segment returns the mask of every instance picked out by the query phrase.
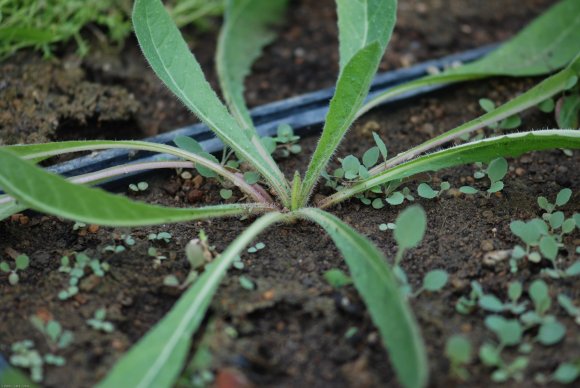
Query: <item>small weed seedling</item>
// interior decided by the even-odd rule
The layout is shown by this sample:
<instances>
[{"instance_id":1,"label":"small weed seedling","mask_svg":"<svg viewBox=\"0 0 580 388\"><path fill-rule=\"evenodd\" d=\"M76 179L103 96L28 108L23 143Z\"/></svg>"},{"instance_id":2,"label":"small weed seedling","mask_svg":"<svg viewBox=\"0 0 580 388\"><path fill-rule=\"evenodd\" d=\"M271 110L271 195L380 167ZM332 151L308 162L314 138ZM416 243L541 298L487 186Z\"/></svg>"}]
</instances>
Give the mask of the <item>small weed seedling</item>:
<instances>
[{"instance_id":1,"label":"small weed seedling","mask_svg":"<svg viewBox=\"0 0 580 388\"><path fill-rule=\"evenodd\" d=\"M136 193L143 192L145 192L149 187L148 183L143 181L136 184L130 184L129 187L130 190Z\"/></svg>"},{"instance_id":2,"label":"small weed seedling","mask_svg":"<svg viewBox=\"0 0 580 388\"><path fill-rule=\"evenodd\" d=\"M91 271L96 276L103 277L110 268L109 264L105 262L102 262L98 259L92 259L84 253L74 253L74 266L71 266L72 262L70 256L63 256L61 259L61 265L59 268L59 272L69 273L69 283L68 288L59 292L58 298L62 300L66 300L78 294L79 290L78 286L80 281L86 274L87 269Z\"/></svg>"},{"instance_id":3,"label":"small weed seedling","mask_svg":"<svg viewBox=\"0 0 580 388\"><path fill-rule=\"evenodd\" d=\"M507 117L499 122L487 125L488 127L497 131L513 129L518 128L521 124L521 119L518 114ZM496 106L493 101L483 98L479 100L480 107L486 112L491 112L495 110Z\"/></svg>"},{"instance_id":4,"label":"small weed seedling","mask_svg":"<svg viewBox=\"0 0 580 388\"><path fill-rule=\"evenodd\" d=\"M8 280L11 285L15 285L19 283L20 279L18 272L26 270L29 266L30 261L28 255L20 254L15 259L15 265L13 269L8 262L4 261L0 262L0 271L10 274L8 276Z\"/></svg>"},{"instance_id":5,"label":"small weed seedling","mask_svg":"<svg viewBox=\"0 0 580 388\"><path fill-rule=\"evenodd\" d=\"M167 232L160 232L158 233L152 233L148 235L148 240L151 241L162 241L166 243L170 242L172 238L171 234Z\"/></svg>"},{"instance_id":6,"label":"small weed seedling","mask_svg":"<svg viewBox=\"0 0 580 388\"><path fill-rule=\"evenodd\" d=\"M107 333L112 333L115 329L113 323L106 321L106 308L102 307L95 311L93 318L86 321L87 325L95 330L100 331Z\"/></svg>"},{"instance_id":7,"label":"small weed seedling","mask_svg":"<svg viewBox=\"0 0 580 388\"><path fill-rule=\"evenodd\" d=\"M53 352L68 347L72 342L74 337L72 332L68 330L64 330L59 322L51 320L45 323L42 319L35 315L32 315L30 319L31 324L39 331L43 334L50 348Z\"/></svg>"},{"instance_id":8,"label":"small weed seedling","mask_svg":"<svg viewBox=\"0 0 580 388\"><path fill-rule=\"evenodd\" d=\"M217 255L215 247L209 244L207 235L205 234L204 230L200 230L198 238L190 240L186 245L185 250L186 258L190 265L190 270L185 281L181 284L175 275L169 275L164 278L164 285L172 287L177 287L184 289L190 286L200 275L208 264L212 262ZM241 263L242 265L237 265L238 270L244 267L239 258L233 263Z\"/></svg>"},{"instance_id":9,"label":"small weed seedling","mask_svg":"<svg viewBox=\"0 0 580 388\"><path fill-rule=\"evenodd\" d=\"M418 186L417 191L418 195L423 198L428 199L438 198L443 192L449 190L452 186L447 182L441 182L439 190L434 190L430 185L426 183L422 183Z\"/></svg>"},{"instance_id":10,"label":"small weed seedling","mask_svg":"<svg viewBox=\"0 0 580 388\"><path fill-rule=\"evenodd\" d=\"M64 358L50 353L43 356L34 347L34 342L30 340L24 340L13 344L12 343L11 350L12 354L10 358L10 362L12 365L30 370L30 376L33 381L38 383L42 381L44 377L44 365L63 366L66 362Z\"/></svg>"},{"instance_id":11,"label":"small weed seedling","mask_svg":"<svg viewBox=\"0 0 580 388\"><path fill-rule=\"evenodd\" d=\"M472 354L472 346L469 340L465 337L461 335L454 335L447 339L445 346L445 354L450 362L451 375L454 377L466 381L469 377L469 373L465 366L471 362Z\"/></svg>"},{"instance_id":12,"label":"small weed seedling","mask_svg":"<svg viewBox=\"0 0 580 388\"><path fill-rule=\"evenodd\" d=\"M406 297L411 290L400 292L404 277L399 265L405 251L416 247L426 231L423 210L411 206L408 212L424 219L402 218L393 232L399 245L394 270L370 240L324 209L354 197L377 208L414 200L408 187L396 191L404 183L420 174L460 165L491 162L486 171L491 183L487 195L502 189L507 163L498 156L517 156L533 150L580 148L580 132L573 130L547 130L513 133L442 148L462 136L498 122L507 127L504 120L576 85L580 72L580 45L573 29L566 29L580 9L577 0L566 0L551 9L535 26L546 26L544 39L537 39L535 30L526 30L483 60L397 86L364 104L372 81L392 34L396 17L396 0L337 0L339 47L339 74L320 139L305 171L286 176L272 157L272 142L282 154L298 152L295 134L283 126L271 141L261 139L244 100L244 80L262 49L275 36L269 27L281 20L287 1L278 0L228 1L216 55L217 72L225 105L211 88L190 48L160 0L136 0L133 12L134 31L146 59L164 84L217 135L226 147L222 161L207 153L195 140L184 136L173 139L176 146L138 141L84 141L0 147L0 186L8 194L0 197L0 219L27 208L90 224L130 227L222 217L259 217L208 265L172 309L114 368L100 386L173 386L189 352L190 339L201 324L219 284L237 258L262 231L279 222L291 224L299 220L317 223L331 238L346 261L353 282L378 329L400 384L409 388L427 385L428 371L425 348ZM376 145L359 159L350 155L339 159L343 172L331 178L325 171L353 121L381 100L425 86L478 79L493 75L527 76L551 73L562 69L528 91L473 120L387 159L387 148L378 135L374 136ZM71 152L107 149L120 148L172 155L173 159L116 166L84 177L86 184L131 172L163 168L196 168L199 174L217 179L230 203L196 208L170 208L150 205L73 183L45 171L34 163L49 157ZM339 179L334 194L324 197L314 195L321 176L328 181ZM250 203L233 202L234 189L237 197ZM505 58L510 58L509 69L505 70ZM227 161L230 153L238 162ZM145 373L134 373L136 367Z\"/></svg>"},{"instance_id":13,"label":"small weed seedling","mask_svg":"<svg viewBox=\"0 0 580 388\"><path fill-rule=\"evenodd\" d=\"M488 197L492 194L500 191L504 189L504 184L503 179L507 173L508 169L507 161L503 158L499 158L492 160L485 171L490 181L490 185L486 192ZM471 186L463 186L459 189L462 193L471 195L476 194L480 191L479 190Z\"/></svg>"}]
</instances>

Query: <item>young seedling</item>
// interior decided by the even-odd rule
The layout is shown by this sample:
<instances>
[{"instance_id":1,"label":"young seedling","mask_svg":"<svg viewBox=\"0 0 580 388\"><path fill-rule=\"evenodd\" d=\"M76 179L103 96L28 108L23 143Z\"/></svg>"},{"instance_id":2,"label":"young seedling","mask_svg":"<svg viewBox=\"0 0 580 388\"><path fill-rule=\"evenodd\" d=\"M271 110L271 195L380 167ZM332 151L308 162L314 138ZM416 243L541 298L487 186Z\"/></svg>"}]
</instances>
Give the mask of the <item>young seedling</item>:
<instances>
[{"instance_id":1,"label":"young seedling","mask_svg":"<svg viewBox=\"0 0 580 388\"><path fill-rule=\"evenodd\" d=\"M171 233L167 232L161 232L157 233L152 233L148 235L148 240L151 241L162 241L166 243L168 243L171 241L172 237Z\"/></svg>"},{"instance_id":2,"label":"young seedling","mask_svg":"<svg viewBox=\"0 0 580 388\"><path fill-rule=\"evenodd\" d=\"M115 329L113 323L106 321L106 308L101 308L96 310L92 318L86 321L87 325L95 330L100 331L107 333L112 333Z\"/></svg>"},{"instance_id":3,"label":"young seedling","mask_svg":"<svg viewBox=\"0 0 580 388\"><path fill-rule=\"evenodd\" d=\"M137 193L146 191L149 187L148 183L143 181L136 184L130 184L129 187L130 190Z\"/></svg>"},{"instance_id":4,"label":"young seedling","mask_svg":"<svg viewBox=\"0 0 580 388\"><path fill-rule=\"evenodd\" d=\"M51 350L54 351L68 347L72 342L74 337L72 332L68 330L64 330L59 322L52 320L45 322L39 317L33 314L30 318L31 324L39 331L43 334Z\"/></svg>"},{"instance_id":5,"label":"young seedling","mask_svg":"<svg viewBox=\"0 0 580 388\"><path fill-rule=\"evenodd\" d=\"M442 270L432 270L427 273L423 279L422 286L413 293L414 298L424 291L437 292L441 290L447 284L448 280L448 275L446 271Z\"/></svg>"},{"instance_id":6,"label":"young seedling","mask_svg":"<svg viewBox=\"0 0 580 388\"><path fill-rule=\"evenodd\" d=\"M46 365L61 366L65 365L65 358L48 353L43 356L34 347L33 341L29 340L24 340L12 344L11 349L12 354L10 358L10 363L17 367L28 369L30 370L30 376L33 382L42 382L44 375L43 366Z\"/></svg>"},{"instance_id":7,"label":"young seedling","mask_svg":"<svg viewBox=\"0 0 580 388\"><path fill-rule=\"evenodd\" d=\"M105 262L102 262L98 259L92 259L84 253L78 253L74 253L74 266L71 268L71 259L68 255L61 258L61 265L58 272L63 272L69 274L69 283L68 288L59 292L58 297L61 300L66 300L78 294L79 290L78 286L80 281L86 274L86 270L90 270L95 276L103 277L110 268L109 264Z\"/></svg>"},{"instance_id":8,"label":"young seedling","mask_svg":"<svg viewBox=\"0 0 580 388\"><path fill-rule=\"evenodd\" d=\"M26 270L29 266L30 261L28 256L24 254L19 254L15 259L15 265L13 269L8 262L4 261L0 262L0 271L10 274L8 276L8 280L11 285L16 285L19 283L20 279L18 272Z\"/></svg>"},{"instance_id":9,"label":"young seedling","mask_svg":"<svg viewBox=\"0 0 580 388\"><path fill-rule=\"evenodd\" d=\"M503 158L499 158L492 160L485 171L490 181L490 187L486 190L488 198L492 194L500 191L504 189L504 184L503 179L507 173L508 169L507 161ZM459 189L462 193L471 195L479 192L479 190L471 186L463 186Z\"/></svg>"},{"instance_id":10,"label":"young seedling","mask_svg":"<svg viewBox=\"0 0 580 388\"><path fill-rule=\"evenodd\" d=\"M210 155L191 139L182 137L174 139L176 146L136 141L91 141L0 147L0 185L7 195L0 198L0 216L4 218L26 207L86 223L123 227L162 224L220 217L249 217L265 213L243 232L220 256L216 257L164 318L117 365L101 384L105 387L132 386L172 386L189 352L190 339L199 327L221 280L237 257L263 230L279 222L292 224L298 219L316 223L330 236L344 257L354 284L365 303L387 349L400 384L409 387L426 386L428 369L425 350L416 322L394 276L404 251L415 246L421 238L413 221L394 230L399 242L395 270L388 267L386 258L370 241L324 209L361 194L370 200L369 193L387 196L389 205L413 197L404 189L394 198L396 188L413 176L455 166L489 161L502 155L513 157L529 151L564 148L580 148L580 134L573 130L549 130L514 133L441 149L461 136L507 118L574 86L580 73L580 58L574 58L570 52L577 53L577 37L557 28L546 29L547 39L526 38L525 51L512 44L483 64L462 67L469 70L451 70L394 89L396 94L433 82L437 84L477 78L484 74L503 74L495 71L508 58L523 58L515 73L542 74L562 69L536 86L484 115L388 159L377 143L383 161L368 169L377 153L373 151L360 163L358 172L351 168L356 163L350 158L348 162L350 180L340 190L322 199L314 195L318 182L353 122L369 105L363 106L373 78L392 34L396 13L396 0L360 1L338 0L337 5L340 60L339 75L320 139L305 172L295 172L290 181L276 163L260 138L244 100L244 79L261 50L274 36L269 27L281 19L286 2L269 0L228 1L216 56L217 72L226 105L211 88L190 49L161 2L157 0L136 0L133 15L134 31L145 56L152 68L169 89L211 129L242 163L243 170L233 169ZM195 168L201 175L215 177L225 188L239 190L251 202L192 208L166 208L137 202L73 182L91 183L123 174L161 168ZM121 148L168 154L178 158L116 166L68 181L44 171L33 163L66 152ZM549 26L566 26L565 18L578 13L576 1L565 0L544 23ZM248 183L243 173L254 171L261 176L255 184ZM501 178L492 179L492 190L499 189ZM545 51L545 42L560 42ZM537 56L538 51L551 54ZM136 367L145 373L134 373Z\"/></svg>"},{"instance_id":11,"label":"young seedling","mask_svg":"<svg viewBox=\"0 0 580 388\"><path fill-rule=\"evenodd\" d=\"M468 379L470 375L468 371L465 367L465 365L471 363L472 353L472 346L469 340L465 337L461 335L454 335L447 339L445 346L445 354L450 362L451 375L454 377L464 381Z\"/></svg>"},{"instance_id":12,"label":"young seedling","mask_svg":"<svg viewBox=\"0 0 580 388\"><path fill-rule=\"evenodd\" d=\"M186 245L185 250L186 258L190 265L190 271L186 279L183 283L180 283L176 276L172 275L165 276L164 283L166 286L177 287L184 289L188 287L199 277L205 266L212 262L217 255L218 255L213 246L209 245L208 238L203 229L198 233L198 238L190 240ZM236 265L236 263L242 263L241 267L239 264L235 267L239 269L244 268L239 255L232 265Z\"/></svg>"},{"instance_id":13,"label":"young seedling","mask_svg":"<svg viewBox=\"0 0 580 388\"><path fill-rule=\"evenodd\" d=\"M260 250L264 249L266 246L263 242L259 242L249 248L247 250L248 253L256 253Z\"/></svg>"},{"instance_id":14,"label":"young seedling","mask_svg":"<svg viewBox=\"0 0 580 388\"><path fill-rule=\"evenodd\" d=\"M488 127L497 131L502 130L506 130L518 128L521 124L521 119L518 114L507 117L499 122L490 124L489 123ZM486 112L491 112L495 110L496 106L494 102L485 98L479 100L480 107Z\"/></svg>"}]
</instances>

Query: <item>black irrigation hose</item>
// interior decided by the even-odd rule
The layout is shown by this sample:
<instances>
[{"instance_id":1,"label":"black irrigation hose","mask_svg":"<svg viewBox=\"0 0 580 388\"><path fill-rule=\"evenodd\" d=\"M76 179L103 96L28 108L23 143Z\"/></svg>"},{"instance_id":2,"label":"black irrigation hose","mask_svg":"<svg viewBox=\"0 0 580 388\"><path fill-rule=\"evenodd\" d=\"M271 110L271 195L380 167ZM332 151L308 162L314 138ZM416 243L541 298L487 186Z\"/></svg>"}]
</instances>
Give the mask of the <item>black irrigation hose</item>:
<instances>
[{"instance_id":1,"label":"black irrigation hose","mask_svg":"<svg viewBox=\"0 0 580 388\"><path fill-rule=\"evenodd\" d=\"M328 104L334 93L334 88L328 88L257 107L250 112L259 134L263 136L275 135L277 128L280 124L289 124L297 133L302 135L319 131L328 110ZM49 167L48 170L68 177L93 172L125 163L178 159L174 156L141 151L137 152L118 149L112 149L81 157ZM372 84L368 99L373 97L397 85L425 76L432 67L441 70L457 61L464 63L471 62L482 57L494 49L498 45L488 45L483 47L444 57L440 59L427 61L408 68L382 73L376 76ZM215 153L222 150L223 145L204 124L196 124L145 139L145 141L166 144L173 144L173 139L177 136L187 136L195 138L207 152ZM385 104L423 95L443 86L421 88L389 100ZM9 371L10 367L0 353L0 382L3 373ZM141 173L135 173L112 178L109 182L121 183L129 178Z\"/></svg>"}]
</instances>

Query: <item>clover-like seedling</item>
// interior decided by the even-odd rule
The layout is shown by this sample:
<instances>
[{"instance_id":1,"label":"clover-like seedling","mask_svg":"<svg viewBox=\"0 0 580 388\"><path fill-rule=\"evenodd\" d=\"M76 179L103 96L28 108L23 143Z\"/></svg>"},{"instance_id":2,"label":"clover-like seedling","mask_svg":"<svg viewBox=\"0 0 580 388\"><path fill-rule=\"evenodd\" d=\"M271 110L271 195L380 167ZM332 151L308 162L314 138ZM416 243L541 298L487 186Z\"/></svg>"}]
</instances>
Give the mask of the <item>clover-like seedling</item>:
<instances>
[{"instance_id":1,"label":"clover-like seedling","mask_svg":"<svg viewBox=\"0 0 580 388\"><path fill-rule=\"evenodd\" d=\"M449 182L441 182L439 190L434 190L430 185L426 183L422 183L418 186L417 191L418 195L423 198L428 199L438 198L443 192L451 188Z\"/></svg>"},{"instance_id":2,"label":"clover-like seedling","mask_svg":"<svg viewBox=\"0 0 580 388\"><path fill-rule=\"evenodd\" d=\"M531 299L534 305L536 314L540 316L544 316L550 308L551 304L551 299L549 293L549 289L546 283L542 280L535 280L530 286L528 292Z\"/></svg>"},{"instance_id":3,"label":"clover-like seedling","mask_svg":"<svg viewBox=\"0 0 580 388\"><path fill-rule=\"evenodd\" d=\"M131 184L129 185L129 189L134 192L142 192L146 191L149 187L148 183L143 181L142 181L135 184Z\"/></svg>"},{"instance_id":4,"label":"clover-like seedling","mask_svg":"<svg viewBox=\"0 0 580 388\"><path fill-rule=\"evenodd\" d=\"M472 347L470 341L465 337L461 335L454 335L447 339L445 346L445 354L450 362L451 375L462 380L467 380L469 377L469 373L465 367L465 365L471 363L472 353Z\"/></svg>"},{"instance_id":5,"label":"clover-like seedling","mask_svg":"<svg viewBox=\"0 0 580 388\"><path fill-rule=\"evenodd\" d=\"M556 258L561 244L556 237L550 233L550 229L547 223L543 219L536 218L526 222L517 220L510 223L510 230L525 243L525 249L519 245L515 246L512 252L512 259L519 260L525 257L532 262L538 263L542 260L542 256L552 262L553 266L556 267ZM531 247L537 247L538 251L532 251Z\"/></svg>"},{"instance_id":6,"label":"clover-like seedling","mask_svg":"<svg viewBox=\"0 0 580 388\"><path fill-rule=\"evenodd\" d=\"M19 254L15 259L15 264L14 268L11 268L10 264L4 261L0 263L0 271L4 272L9 274L8 279L9 283L14 286L18 284L20 280L19 271L24 271L29 267L30 261L28 256L24 254Z\"/></svg>"},{"instance_id":7,"label":"clover-like seedling","mask_svg":"<svg viewBox=\"0 0 580 388\"><path fill-rule=\"evenodd\" d=\"M497 123L491 124L487 126L492 129L496 130L515 129L521 125L521 119L519 115L515 114L504 119ZM493 101L485 98L479 99L479 104L485 112L489 112L494 111L496 107Z\"/></svg>"},{"instance_id":8,"label":"clover-like seedling","mask_svg":"<svg viewBox=\"0 0 580 388\"><path fill-rule=\"evenodd\" d=\"M86 321L87 325L94 329L94 330L101 331L106 333L110 333L114 331L114 325L110 322L106 321L106 308L103 307L96 310L92 318Z\"/></svg>"},{"instance_id":9,"label":"clover-like seedling","mask_svg":"<svg viewBox=\"0 0 580 388\"><path fill-rule=\"evenodd\" d=\"M346 274L342 270L334 268L329 270L325 272L323 276L327 283L332 287L337 289L348 285L352 284L352 279Z\"/></svg>"},{"instance_id":10,"label":"clover-like seedling","mask_svg":"<svg viewBox=\"0 0 580 388\"><path fill-rule=\"evenodd\" d=\"M485 326L490 330L495 333L498 338L501 347L518 345L522 341L523 329L519 321L515 319L505 319L504 317L497 315L491 315L485 318Z\"/></svg>"},{"instance_id":11,"label":"clover-like seedling","mask_svg":"<svg viewBox=\"0 0 580 388\"><path fill-rule=\"evenodd\" d=\"M65 365L65 358L48 353L43 356L34 347L33 341L29 340L24 340L12 344L11 348L12 354L10 358L10 363L17 367L28 369L30 370L30 376L33 381L38 383L42 381L44 377L43 366L45 364L56 366L61 366Z\"/></svg>"},{"instance_id":12,"label":"clover-like seedling","mask_svg":"<svg viewBox=\"0 0 580 388\"><path fill-rule=\"evenodd\" d=\"M54 351L58 349L63 349L69 346L72 342L74 337L71 331L63 329L60 323L54 320L50 320L46 323L39 317L33 314L30 319L31 324L39 331L43 334L50 348Z\"/></svg>"}]
</instances>

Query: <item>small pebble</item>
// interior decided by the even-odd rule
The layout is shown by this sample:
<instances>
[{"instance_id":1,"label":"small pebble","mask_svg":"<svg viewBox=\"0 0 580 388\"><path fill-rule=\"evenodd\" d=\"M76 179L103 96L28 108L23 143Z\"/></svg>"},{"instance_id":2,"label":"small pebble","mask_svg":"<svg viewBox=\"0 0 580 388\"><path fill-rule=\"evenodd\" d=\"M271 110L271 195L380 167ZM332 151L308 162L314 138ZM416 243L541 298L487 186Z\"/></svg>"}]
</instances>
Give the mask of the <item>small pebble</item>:
<instances>
[{"instance_id":1,"label":"small pebble","mask_svg":"<svg viewBox=\"0 0 580 388\"><path fill-rule=\"evenodd\" d=\"M489 240L483 240L480 244L480 250L481 248L484 252L488 252L494 249L493 241L488 239Z\"/></svg>"}]
</instances>

